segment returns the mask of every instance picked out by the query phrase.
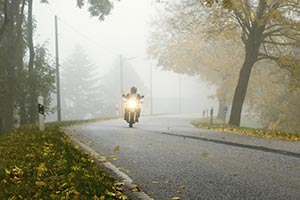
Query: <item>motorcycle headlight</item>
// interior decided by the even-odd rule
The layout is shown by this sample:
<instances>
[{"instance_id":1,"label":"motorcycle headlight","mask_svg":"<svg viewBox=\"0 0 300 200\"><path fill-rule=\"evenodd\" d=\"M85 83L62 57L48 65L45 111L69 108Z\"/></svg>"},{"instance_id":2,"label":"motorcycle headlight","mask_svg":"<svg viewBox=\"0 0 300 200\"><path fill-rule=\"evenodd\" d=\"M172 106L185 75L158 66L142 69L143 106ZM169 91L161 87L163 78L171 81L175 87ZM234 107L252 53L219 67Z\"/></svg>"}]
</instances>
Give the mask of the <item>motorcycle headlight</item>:
<instances>
[{"instance_id":1,"label":"motorcycle headlight","mask_svg":"<svg viewBox=\"0 0 300 200\"><path fill-rule=\"evenodd\" d=\"M136 108L138 105L137 106L137 101L135 100L129 100L128 105L129 108L132 109Z\"/></svg>"}]
</instances>

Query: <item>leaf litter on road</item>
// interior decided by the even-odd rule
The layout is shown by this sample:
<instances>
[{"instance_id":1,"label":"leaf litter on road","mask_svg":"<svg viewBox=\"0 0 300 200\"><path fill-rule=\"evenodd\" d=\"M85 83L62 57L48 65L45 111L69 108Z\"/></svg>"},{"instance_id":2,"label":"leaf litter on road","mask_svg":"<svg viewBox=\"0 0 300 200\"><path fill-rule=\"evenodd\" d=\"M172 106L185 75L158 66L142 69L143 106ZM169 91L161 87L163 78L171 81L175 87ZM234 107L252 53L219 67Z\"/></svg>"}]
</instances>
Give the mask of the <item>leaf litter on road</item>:
<instances>
[{"instance_id":1,"label":"leaf litter on road","mask_svg":"<svg viewBox=\"0 0 300 200\"><path fill-rule=\"evenodd\" d=\"M201 156L202 155L204 157L208 157L208 152L202 152Z\"/></svg>"},{"instance_id":2,"label":"leaf litter on road","mask_svg":"<svg viewBox=\"0 0 300 200\"><path fill-rule=\"evenodd\" d=\"M157 181L152 181L153 184L159 184L161 182Z\"/></svg>"},{"instance_id":3,"label":"leaf litter on road","mask_svg":"<svg viewBox=\"0 0 300 200\"><path fill-rule=\"evenodd\" d=\"M181 189L185 189L186 186L183 184L184 185L180 185L179 188Z\"/></svg>"},{"instance_id":4,"label":"leaf litter on road","mask_svg":"<svg viewBox=\"0 0 300 200\"><path fill-rule=\"evenodd\" d=\"M120 146L117 146L114 148L114 152L117 153L120 151Z\"/></svg>"},{"instance_id":5,"label":"leaf litter on road","mask_svg":"<svg viewBox=\"0 0 300 200\"><path fill-rule=\"evenodd\" d=\"M234 176L238 176L240 174L236 173L230 173L227 175L234 177Z\"/></svg>"},{"instance_id":6,"label":"leaf litter on road","mask_svg":"<svg viewBox=\"0 0 300 200\"><path fill-rule=\"evenodd\" d=\"M136 187L129 189L133 192L141 192L141 189L137 186Z\"/></svg>"}]
</instances>

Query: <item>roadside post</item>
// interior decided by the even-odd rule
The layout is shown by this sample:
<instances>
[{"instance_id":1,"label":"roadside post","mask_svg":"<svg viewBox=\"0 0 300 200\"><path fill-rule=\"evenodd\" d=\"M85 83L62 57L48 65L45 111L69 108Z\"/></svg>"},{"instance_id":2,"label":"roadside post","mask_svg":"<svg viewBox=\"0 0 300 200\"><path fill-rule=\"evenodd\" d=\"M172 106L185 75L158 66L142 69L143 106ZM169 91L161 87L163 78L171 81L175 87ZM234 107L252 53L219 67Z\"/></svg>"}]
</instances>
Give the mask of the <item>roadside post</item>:
<instances>
[{"instance_id":1,"label":"roadside post","mask_svg":"<svg viewBox=\"0 0 300 200\"><path fill-rule=\"evenodd\" d=\"M116 117L119 117L120 115L119 109L119 105L117 103L116 106Z\"/></svg>"},{"instance_id":2,"label":"roadside post","mask_svg":"<svg viewBox=\"0 0 300 200\"><path fill-rule=\"evenodd\" d=\"M211 107L210 114L210 124L213 124L213 111L214 113L213 107Z\"/></svg>"},{"instance_id":3,"label":"roadside post","mask_svg":"<svg viewBox=\"0 0 300 200\"><path fill-rule=\"evenodd\" d=\"M224 128L226 121L226 116L228 111L228 107L226 105L224 108L224 112L223 125L222 132L224 132Z\"/></svg>"},{"instance_id":4,"label":"roadside post","mask_svg":"<svg viewBox=\"0 0 300 200\"><path fill-rule=\"evenodd\" d=\"M225 126L226 116L228 111L228 107L226 105L224 108L224 117L223 121L224 119L223 123Z\"/></svg>"},{"instance_id":5,"label":"roadside post","mask_svg":"<svg viewBox=\"0 0 300 200\"><path fill-rule=\"evenodd\" d=\"M43 97L39 96L38 99L38 107L39 123L39 129L40 131L44 131L45 127L44 126L44 106Z\"/></svg>"}]
</instances>

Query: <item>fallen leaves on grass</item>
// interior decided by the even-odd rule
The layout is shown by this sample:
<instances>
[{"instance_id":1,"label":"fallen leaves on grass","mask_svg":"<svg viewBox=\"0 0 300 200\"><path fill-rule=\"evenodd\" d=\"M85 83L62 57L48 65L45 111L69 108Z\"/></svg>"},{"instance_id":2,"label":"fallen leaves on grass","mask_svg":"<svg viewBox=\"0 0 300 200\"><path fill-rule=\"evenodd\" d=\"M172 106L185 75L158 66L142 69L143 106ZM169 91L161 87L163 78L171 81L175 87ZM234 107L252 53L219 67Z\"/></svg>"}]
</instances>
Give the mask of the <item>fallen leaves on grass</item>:
<instances>
[{"instance_id":1,"label":"fallen leaves on grass","mask_svg":"<svg viewBox=\"0 0 300 200\"><path fill-rule=\"evenodd\" d=\"M113 178L104 174L101 169L94 164L94 160L90 158L88 154L78 151L79 147L73 147L70 143L70 139L63 133L59 131L59 126L54 125L49 128L48 126L45 131L41 133L35 126L27 126L10 132L4 135L0 135L0 199L43 199L48 196L51 199L92 199L107 200L118 199L127 200L126 196L122 194L122 185L114 185Z\"/></svg>"},{"instance_id":2,"label":"fallen leaves on grass","mask_svg":"<svg viewBox=\"0 0 300 200\"><path fill-rule=\"evenodd\" d=\"M275 131L271 130L259 129L250 128L234 126L221 124L219 123L214 124L206 123L201 120L195 120L191 123L195 126L204 129L212 130L221 132L225 132L239 134L258 136L269 139L280 139L290 141L300 141L300 132L294 133L283 131Z\"/></svg>"}]
</instances>

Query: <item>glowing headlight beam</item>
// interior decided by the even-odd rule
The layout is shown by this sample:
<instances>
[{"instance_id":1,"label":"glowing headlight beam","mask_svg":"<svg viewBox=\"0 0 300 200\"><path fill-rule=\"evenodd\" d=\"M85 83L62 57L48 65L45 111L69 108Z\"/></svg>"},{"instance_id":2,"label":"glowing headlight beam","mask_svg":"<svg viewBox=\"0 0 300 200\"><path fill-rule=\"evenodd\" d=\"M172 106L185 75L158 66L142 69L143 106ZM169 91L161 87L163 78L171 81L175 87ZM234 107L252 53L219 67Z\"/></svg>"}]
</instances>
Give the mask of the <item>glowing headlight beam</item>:
<instances>
[{"instance_id":1,"label":"glowing headlight beam","mask_svg":"<svg viewBox=\"0 0 300 200\"><path fill-rule=\"evenodd\" d=\"M137 103L136 100L129 100L128 105L128 107L132 109L137 107Z\"/></svg>"}]
</instances>

